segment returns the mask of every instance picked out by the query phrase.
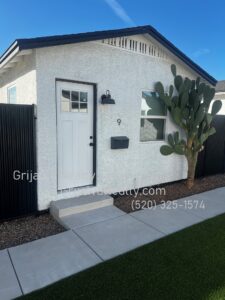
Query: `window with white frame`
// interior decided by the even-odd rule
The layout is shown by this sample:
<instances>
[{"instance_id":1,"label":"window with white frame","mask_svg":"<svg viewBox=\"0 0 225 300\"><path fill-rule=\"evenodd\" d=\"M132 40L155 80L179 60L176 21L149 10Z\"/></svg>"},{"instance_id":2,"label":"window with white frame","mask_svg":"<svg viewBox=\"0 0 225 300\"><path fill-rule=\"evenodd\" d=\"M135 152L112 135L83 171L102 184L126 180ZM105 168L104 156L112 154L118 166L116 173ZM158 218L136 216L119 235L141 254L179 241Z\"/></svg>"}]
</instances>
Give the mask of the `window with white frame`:
<instances>
[{"instance_id":1,"label":"window with white frame","mask_svg":"<svg viewBox=\"0 0 225 300\"><path fill-rule=\"evenodd\" d=\"M165 136L165 130L167 111L165 104L163 102L158 96L156 92L148 91L143 91L142 94L141 109L140 132L140 141L143 142L159 140L164 140Z\"/></svg>"},{"instance_id":2,"label":"window with white frame","mask_svg":"<svg viewBox=\"0 0 225 300\"><path fill-rule=\"evenodd\" d=\"M12 85L14 86L8 87L7 92L7 99L8 103L12 104L16 104L16 85Z\"/></svg>"}]
</instances>

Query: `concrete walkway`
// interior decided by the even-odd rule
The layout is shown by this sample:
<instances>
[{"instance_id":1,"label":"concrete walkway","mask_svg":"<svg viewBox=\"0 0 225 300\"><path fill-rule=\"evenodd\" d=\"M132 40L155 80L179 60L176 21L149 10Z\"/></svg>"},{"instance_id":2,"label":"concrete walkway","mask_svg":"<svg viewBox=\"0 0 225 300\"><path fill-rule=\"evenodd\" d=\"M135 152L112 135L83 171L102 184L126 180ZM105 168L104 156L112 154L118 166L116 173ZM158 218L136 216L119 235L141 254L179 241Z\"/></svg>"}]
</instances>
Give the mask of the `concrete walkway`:
<instances>
[{"instance_id":1,"label":"concrete walkway","mask_svg":"<svg viewBox=\"0 0 225 300\"><path fill-rule=\"evenodd\" d=\"M225 213L225 188L221 188L211 191L181 199L165 206L161 205L154 208L135 212L128 215L113 206L78 215L75 220L69 219L65 219L70 230L59 234L28 243L15 247L0 251L0 299L5 300L12 299L18 296L29 293L50 284L63 278L79 272L95 265L103 261L124 253L184 228L220 214Z\"/></svg>"}]
</instances>

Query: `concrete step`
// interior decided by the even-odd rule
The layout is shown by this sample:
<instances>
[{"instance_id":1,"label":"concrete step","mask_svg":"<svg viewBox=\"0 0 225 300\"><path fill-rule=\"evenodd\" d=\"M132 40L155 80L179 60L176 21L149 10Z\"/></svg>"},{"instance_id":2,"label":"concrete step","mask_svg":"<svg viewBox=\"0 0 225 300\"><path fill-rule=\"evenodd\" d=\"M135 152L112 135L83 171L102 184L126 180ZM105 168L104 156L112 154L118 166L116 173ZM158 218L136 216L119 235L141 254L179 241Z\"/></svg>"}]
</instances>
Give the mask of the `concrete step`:
<instances>
[{"instance_id":1,"label":"concrete step","mask_svg":"<svg viewBox=\"0 0 225 300\"><path fill-rule=\"evenodd\" d=\"M58 220L62 226L66 228L67 229L74 229L93 224L118 217L126 214L126 213L116 207L112 205L104 207L103 207L76 214L74 214L67 216L62 217Z\"/></svg>"},{"instance_id":2,"label":"concrete step","mask_svg":"<svg viewBox=\"0 0 225 300\"><path fill-rule=\"evenodd\" d=\"M111 196L107 195L99 195L96 194L92 195L83 195L78 197L56 201L52 201L50 207L50 211L53 216L57 219L67 216L68 216L100 208L108 206L113 205L113 199Z\"/></svg>"}]
</instances>

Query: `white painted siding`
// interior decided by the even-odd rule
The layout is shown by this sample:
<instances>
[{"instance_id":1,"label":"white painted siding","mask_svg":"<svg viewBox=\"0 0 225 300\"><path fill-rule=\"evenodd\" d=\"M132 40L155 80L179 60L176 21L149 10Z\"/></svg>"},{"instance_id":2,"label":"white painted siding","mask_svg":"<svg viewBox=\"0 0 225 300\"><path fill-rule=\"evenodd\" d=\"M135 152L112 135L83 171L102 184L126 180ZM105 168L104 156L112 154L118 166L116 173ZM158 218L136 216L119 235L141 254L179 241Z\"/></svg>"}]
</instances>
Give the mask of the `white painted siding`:
<instances>
[{"instance_id":1,"label":"white painted siding","mask_svg":"<svg viewBox=\"0 0 225 300\"><path fill-rule=\"evenodd\" d=\"M49 205L50 201L94 191L115 192L182 179L186 177L186 162L184 158L177 155L166 157L162 156L159 151L160 147L164 142L152 142L140 143L139 138L140 127L141 97L142 90L153 89L155 82L160 81L169 86L173 79L170 69L171 63L177 63L179 73L194 79L197 75L167 52L168 58L164 59L135 53L104 44L100 42L89 42L78 44L36 49L37 85L37 96L38 102L37 111L38 163L39 178L38 187L39 209L46 209ZM57 151L56 118L55 78L59 78L97 83L97 187L92 189L84 189L62 194L57 194ZM110 150L110 136L125 135L129 137L130 145L128 149L120 150ZM100 97L108 88L111 92L112 96L116 100L116 105L100 105ZM177 130L168 117L166 125L166 133ZM122 121L121 126L116 122L119 117Z\"/></svg>"}]
</instances>

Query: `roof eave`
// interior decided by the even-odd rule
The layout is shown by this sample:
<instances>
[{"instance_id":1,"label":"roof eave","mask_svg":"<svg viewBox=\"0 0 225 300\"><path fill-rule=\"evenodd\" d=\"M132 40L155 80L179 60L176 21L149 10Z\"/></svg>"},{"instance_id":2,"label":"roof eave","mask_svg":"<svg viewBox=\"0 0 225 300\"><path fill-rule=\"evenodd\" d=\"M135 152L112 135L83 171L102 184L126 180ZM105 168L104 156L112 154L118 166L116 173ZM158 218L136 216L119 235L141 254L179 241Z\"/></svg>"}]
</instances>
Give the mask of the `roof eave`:
<instances>
[{"instance_id":1,"label":"roof eave","mask_svg":"<svg viewBox=\"0 0 225 300\"><path fill-rule=\"evenodd\" d=\"M28 39L19 39L15 41L12 45L12 47L15 42L18 47L20 51L23 50L39 48L55 46L78 43L83 42L87 42L109 38L141 34L148 34L158 41L161 44L181 60L203 78L208 81L211 85L215 86L218 81L214 78L188 57L174 45L151 26L147 25L148 26L143 26L121 29L115 30L101 31L85 33L68 35L61 36L43 37ZM0 64L2 59L4 60L11 47L11 45L4 54L0 57Z\"/></svg>"}]
</instances>

